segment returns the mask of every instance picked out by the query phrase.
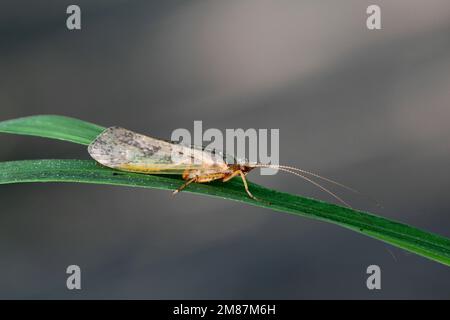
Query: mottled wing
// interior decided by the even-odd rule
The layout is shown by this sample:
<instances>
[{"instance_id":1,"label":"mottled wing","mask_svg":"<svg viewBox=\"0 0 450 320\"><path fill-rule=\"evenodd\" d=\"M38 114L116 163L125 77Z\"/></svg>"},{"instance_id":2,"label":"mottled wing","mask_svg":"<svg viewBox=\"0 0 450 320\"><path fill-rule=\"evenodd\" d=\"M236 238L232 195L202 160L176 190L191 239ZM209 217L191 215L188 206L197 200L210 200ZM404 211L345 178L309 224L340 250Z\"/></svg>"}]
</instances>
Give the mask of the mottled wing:
<instances>
[{"instance_id":1,"label":"mottled wing","mask_svg":"<svg viewBox=\"0 0 450 320\"><path fill-rule=\"evenodd\" d=\"M208 154L185 146L176 144L166 141L142 135L120 127L110 127L103 132L89 145L88 149L90 156L104 166L126 171L146 173L158 173L175 174L182 173L186 170L191 170L206 168L215 165L216 160L209 157Z\"/></svg>"}]
</instances>

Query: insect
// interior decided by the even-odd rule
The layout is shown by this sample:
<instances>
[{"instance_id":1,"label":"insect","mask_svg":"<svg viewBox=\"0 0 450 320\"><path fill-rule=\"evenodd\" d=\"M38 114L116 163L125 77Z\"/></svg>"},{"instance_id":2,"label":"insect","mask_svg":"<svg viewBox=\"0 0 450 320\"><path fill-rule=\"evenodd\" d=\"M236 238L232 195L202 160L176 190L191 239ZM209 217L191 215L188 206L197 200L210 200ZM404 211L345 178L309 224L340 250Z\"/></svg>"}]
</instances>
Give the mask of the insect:
<instances>
[{"instance_id":1,"label":"insect","mask_svg":"<svg viewBox=\"0 0 450 320\"><path fill-rule=\"evenodd\" d=\"M104 166L124 171L148 174L180 174L186 182L172 193L176 194L192 183L205 183L217 180L228 181L237 176L242 179L245 190L249 197L257 201L261 201L253 195L249 189L246 175L255 168L272 168L296 175L320 188L345 205L349 206L345 201L321 185L311 179L312 176L355 192L357 191L332 180L304 170L288 166L254 163L250 163L246 161L237 161L232 157L213 150L207 150L201 147L188 146L147 136L116 126L105 129L88 147L88 151L91 157Z\"/></svg>"}]
</instances>

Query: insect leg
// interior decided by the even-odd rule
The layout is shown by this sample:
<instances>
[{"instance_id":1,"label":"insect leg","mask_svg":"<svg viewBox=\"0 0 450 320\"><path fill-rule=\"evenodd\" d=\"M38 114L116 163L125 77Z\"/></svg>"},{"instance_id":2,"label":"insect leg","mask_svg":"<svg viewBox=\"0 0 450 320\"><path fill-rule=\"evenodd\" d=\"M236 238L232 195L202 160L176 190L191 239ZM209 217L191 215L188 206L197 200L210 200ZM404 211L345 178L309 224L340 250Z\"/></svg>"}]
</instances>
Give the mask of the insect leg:
<instances>
[{"instance_id":1,"label":"insect leg","mask_svg":"<svg viewBox=\"0 0 450 320\"><path fill-rule=\"evenodd\" d=\"M240 170L236 170L230 175L226 177L221 181L226 182L239 175L240 175L244 185L245 189L247 193L250 198L256 201L261 201L252 194L249 190L247 181L244 172Z\"/></svg>"},{"instance_id":2,"label":"insect leg","mask_svg":"<svg viewBox=\"0 0 450 320\"><path fill-rule=\"evenodd\" d=\"M246 191L250 198L251 198L256 201L261 201L253 195L249 190L246 178L244 173L240 170L238 171L241 177Z\"/></svg>"},{"instance_id":3,"label":"insect leg","mask_svg":"<svg viewBox=\"0 0 450 320\"><path fill-rule=\"evenodd\" d=\"M174 190L172 194L174 195L180 192L184 189L190 184L193 182L195 182L198 178L196 175L195 177L189 180L179 187L178 189Z\"/></svg>"},{"instance_id":4,"label":"insect leg","mask_svg":"<svg viewBox=\"0 0 450 320\"><path fill-rule=\"evenodd\" d=\"M240 172L239 174L240 170L237 170L235 171L230 175L225 177L225 179L224 177L222 181L225 182L229 181L230 180L240 174Z\"/></svg>"},{"instance_id":5,"label":"insect leg","mask_svg":"<svg viewBox=\"0 0 450 320\"><path fill-rule=\"evenodd\" d=\"M236 170L238 171L235 171L236 175L238 174L240 175L244 185L245 190L250 198L256 201L261 201L253 195L249 190L247 180L244 173L240 170Z\"/></svg>"}]
</instances>

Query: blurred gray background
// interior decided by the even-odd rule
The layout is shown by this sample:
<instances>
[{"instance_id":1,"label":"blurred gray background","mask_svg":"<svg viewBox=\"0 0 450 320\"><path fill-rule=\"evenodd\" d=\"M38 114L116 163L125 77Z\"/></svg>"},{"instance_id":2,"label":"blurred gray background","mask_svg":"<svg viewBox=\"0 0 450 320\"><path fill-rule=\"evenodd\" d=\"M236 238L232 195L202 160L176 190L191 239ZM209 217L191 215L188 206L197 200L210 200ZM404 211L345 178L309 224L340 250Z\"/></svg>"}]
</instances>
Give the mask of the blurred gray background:
<instances>
[{"instance_id":1,"label":"blurred gray background","mask_svg":"<svg viewBox=\"0 0 450 320\"><path fill-rule=\"evenodd\" d=\"M76 1L82 10L82 31L67 31L65 10L71 1L22 1L2 1L0 8L0 120L38 114L57 114L71 116L106 126L119 125L149 135L168 138L175 128L192 128L194 120L202 120L204 128L280 128L280 162L318 172L354 187L382 201L384 210L363 199L347 194L342 195L356 207L450 237L450 4L448 0L346 1L243 0L239 1L129 1L114 0ZM441 265L334 225L218 199L209 198L183 193L173 199L168 191L76 184L23 184L0 186L0 298L224 298L264 299L353 298L450 298L450 269ZM48 158L90 158L83 146L39 138L1 134L0 139L0 161ZM330 197L289 175L262 176L255 172L249 176L251 180L277 189L331 201ZM66 290L66 266L77 263L82 269L82 291L76 292ZM368 31L365 25L367 5L379 4L382 11L382 31ZM366 267L372 263L382 267L382 291L366 290Z\"/></svg>"}]
</instances>

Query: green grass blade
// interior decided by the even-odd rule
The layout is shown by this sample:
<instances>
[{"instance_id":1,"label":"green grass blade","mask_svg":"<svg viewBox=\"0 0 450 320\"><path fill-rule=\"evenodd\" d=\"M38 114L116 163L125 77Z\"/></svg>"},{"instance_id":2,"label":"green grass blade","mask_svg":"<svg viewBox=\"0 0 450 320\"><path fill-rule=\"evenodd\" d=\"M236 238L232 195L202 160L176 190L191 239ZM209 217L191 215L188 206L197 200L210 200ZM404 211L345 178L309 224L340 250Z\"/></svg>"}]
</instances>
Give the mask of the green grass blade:
<instances>
[{"instance_id":1,"label":"green grass blade","mask_svg":"<svg viewBox=\"0 0 450 320\"><path fill-rule=\"evenodd\" d=\"M0 132L26 135L30 135L56 139L87 145L100 133L106 128L77 119L63 116L53 115L38 115L36 116L24 117L0 122Z\"/></svg>"},{"instance_id":2,"label":"green grass blade","mask_svg":"<svg viewBox=\"0 0 450 320\"><path fill-rule=\"evenodd\" d=\"M307 198L271 190L255 184L250 184L251 189L255 196L270 202L270 204L255 201L247 197L240 179L235 179L227 183L218 182L206 184L193 184L186 189L187 192L212 196L239 201L257 206L334 223L429 258L450 266L450 240L391 220L359 211ZM71 182L105 184L174 190L184 182L179 177L171 175L148 175L129 173L114 170L100 166L94 160L26 160L0 163L0 184L31 182Z\"/></svg>"},{"instance_id":3,"label":"green grass blade","mask_svg":"<svg viewBox=\"0 0 450 320\"><path fill-rule=\"evenodd\" d=\"M250 188L255 196L271 203L257 202L247 197L240 179L234 179L228 183L217 182L206 184L192 184L185 190L187 192L223 198L238 201L252 205L329 222L336 224L444 264L450 267L450 240L442 236L420 230L416 228L391 220L367 213L307 198L271 190L255 184L250 184ZM71 182L105 184L174 190L183 183L180 177L168 175L163 176L128 173L114 170L100 166L94 160L25 160L0 163L0 184L31 182ZM54 116L39 116L0 122L0 131L21 134L29 134L65 140L87 145L103 128L93 124L85 123L79 120ZM65 123L70 130L66 130Z\"/></svg>"}]
</instances>

